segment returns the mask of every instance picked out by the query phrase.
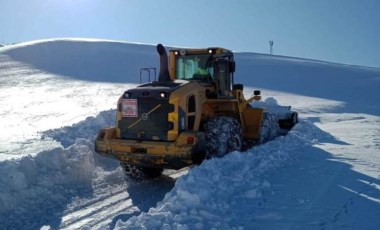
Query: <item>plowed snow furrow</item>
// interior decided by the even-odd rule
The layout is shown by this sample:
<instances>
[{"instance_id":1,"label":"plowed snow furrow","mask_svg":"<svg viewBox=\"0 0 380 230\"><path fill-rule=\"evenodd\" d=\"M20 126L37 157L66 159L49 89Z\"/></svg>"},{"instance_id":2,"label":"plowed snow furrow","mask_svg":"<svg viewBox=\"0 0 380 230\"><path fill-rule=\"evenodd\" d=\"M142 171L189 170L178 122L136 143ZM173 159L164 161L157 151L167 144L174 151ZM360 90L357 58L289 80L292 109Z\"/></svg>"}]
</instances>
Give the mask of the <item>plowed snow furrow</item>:
<instances>
[{"instance_id":1,"label":"plowed snow furrow","mask_svg":"<svg viewBox=\"0 0 380 230\"><path fill-rule=\"evenodd\" d=\"M153 199L149 194L152 194L155 187L151 188L152 184L156 183L158 179L147 181L141 183L131 184L114 188L110 191L106 191L109 195L96 196L92 199L84 202L78 205L72 203L72 206L62 218L60 229L79 229L84 226L91 227L91 229L96 229L103 228L112 223L114 217L121 214L139 212L139 208L133 202L127 190L138 186L142 186L141 194L146 200ZM188 172L188 167L180 170L168 170L163 175L176 179ZM108 187L104 184L100 184L94 189L104 190Z\"/></svg>"},{"instance_id":2,"label":"plowed snow furrow","mask_svg":"<svg viewBox=\"0 0 380 230\"><path fill-rule=\"evenodd\" d=\"M90 206L67 215L62 219L62 223L60 227L63 229L77 229L83 226L88 225L92 227L100 222L103 222L103 224L108 224L112 221L112 217L121 211L126 212L128 209L134 207L128 193L125 191L105 199L101 200Z\"/></svg>"}]
</instances>

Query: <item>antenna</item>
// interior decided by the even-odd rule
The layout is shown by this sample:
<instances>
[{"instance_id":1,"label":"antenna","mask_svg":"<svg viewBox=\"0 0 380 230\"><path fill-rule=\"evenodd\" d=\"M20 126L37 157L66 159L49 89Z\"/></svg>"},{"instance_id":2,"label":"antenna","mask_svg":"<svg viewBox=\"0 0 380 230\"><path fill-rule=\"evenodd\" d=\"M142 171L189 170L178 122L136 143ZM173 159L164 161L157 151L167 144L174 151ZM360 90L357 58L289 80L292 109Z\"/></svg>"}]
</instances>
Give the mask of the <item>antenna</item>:
<instances>
[{"instance_id":1,"label":"antenna","mask_svg":"<svg viewBox=\"0 0 380 230\"><path fill-rule=\"evenodd\" d=\"M270 49L270 55L273 55L273 47L274 43L273 40L271 40L269 41Z\"/></svg>"}]
</instances>

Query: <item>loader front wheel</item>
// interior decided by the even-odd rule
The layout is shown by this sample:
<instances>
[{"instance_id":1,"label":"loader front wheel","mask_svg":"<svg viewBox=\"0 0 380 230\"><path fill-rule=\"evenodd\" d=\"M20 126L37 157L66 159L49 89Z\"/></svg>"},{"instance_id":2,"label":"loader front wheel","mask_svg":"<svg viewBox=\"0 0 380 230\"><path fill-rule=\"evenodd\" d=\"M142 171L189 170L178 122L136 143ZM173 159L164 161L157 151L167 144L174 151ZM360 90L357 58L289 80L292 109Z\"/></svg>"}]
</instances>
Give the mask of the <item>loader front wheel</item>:
<instances>
[{"instance_id":1,"label":"loader front wheel","mask_svg":"<svg viewBox=\"0 0 380 230\"><path fill-rule=\"evenodd\" d=\"M216 157L222 157L228 153L234 151L242 151L244 142L242 129L240 123L237 119L231 117L223 116L219 116L210 119L204 126L204 130L207 143L206 144L206 159L210 159Z\"/></svg>"}]
</instances>

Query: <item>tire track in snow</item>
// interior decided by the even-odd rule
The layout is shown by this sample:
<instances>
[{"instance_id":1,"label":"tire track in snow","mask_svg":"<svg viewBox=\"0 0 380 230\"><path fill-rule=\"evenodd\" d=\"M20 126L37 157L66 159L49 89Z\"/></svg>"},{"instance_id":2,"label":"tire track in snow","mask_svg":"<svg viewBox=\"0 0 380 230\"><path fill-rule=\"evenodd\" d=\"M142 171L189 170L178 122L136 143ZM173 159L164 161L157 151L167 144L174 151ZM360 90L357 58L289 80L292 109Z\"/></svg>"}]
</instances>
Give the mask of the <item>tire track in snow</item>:
<instances>
[{"instance_id":1,"label":"tire track in snow","mask_svg":"<svg viewBox=\"0 0 380 230\"><path fill-rule=\"evenodd\" d=\"M107 220L112 220L112 217L121 212L129 209L134 207L129 195L126 191L119 191L119 192L108 197L103 198L88 206L89 207L84 207L76 211L69 213L62 218L62 222L60 226L61 229L77 229L86 225L91 225L92 227L102 221ZM108 221L103 224L107 224Z\"/></svg>"},{"instance_id":2,"label":"tire track in snow","mask_svg":"<svg viewBox=\"0 0 380 230\"><path fill-rule=\"evenodd\" d=\"M103 228L111 224L118 215L134 215L138 214L142 211L137 207L139 204L134 203L127 190L135 188L140 189L142 198L146 195L147 200L148 200L153 189L154 190L158 188L153 183L168 183L164 179L169 177L169 180L174 180L187 173L189 168L185 168L180 170L169 170L165 171L165 175L163 177L148 181L145 181L141 183L134 183L119 187L112 191L110 195L100 197L98 196L82 205L76 206L62 217L62 221L60 225L60 229L78 229L85 226L94 229L98 229ZM147 188L142 190L140 187ZM161 187L166 188L166 185Z\"/></svg>"}]
</instances>

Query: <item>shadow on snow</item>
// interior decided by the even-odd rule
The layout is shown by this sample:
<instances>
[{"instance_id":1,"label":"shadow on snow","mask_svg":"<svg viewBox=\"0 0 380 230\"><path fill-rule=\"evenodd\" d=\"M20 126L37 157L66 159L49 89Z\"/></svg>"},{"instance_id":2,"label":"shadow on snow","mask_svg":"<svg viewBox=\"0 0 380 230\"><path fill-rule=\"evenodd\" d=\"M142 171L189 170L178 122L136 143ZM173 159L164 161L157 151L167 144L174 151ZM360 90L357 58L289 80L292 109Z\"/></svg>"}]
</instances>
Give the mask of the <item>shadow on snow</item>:
<instances>
[{"instance_id":1,"label":"shadow on snow","mask_svg":"<svg viewBox=\"0 0 380 230\"><path fill-rule=\"evenodd\" d=\"M159 178L152 180L147 181L140 183L135 183L127 188L127 191L131 199L134 206L138 208L131 213L126 213L118 215L114 217L110 226L112 230L118 221L120 220L124 222L131 218L131 217L140 215L140 213L144 212L148 212L151 207L156 207L157 203L162 200L169 191L174 187L175 181L176 180L172 178L164 175Z\"/></svg>"},{"instance_id":2,"label":"shadow on snow","mask_svg":"<svg viewBox=\"0 0 380 230\"><path fill-rule=\"evenodd\" d=\"M270 188L264 192L263 198L265 202L260 207L255 214L254 217L247 220L242 220L243 223L247 223L245 227L251 227L269 229L318 229L322 230L331 229L378 229L380 225L380 179L355 171L349 163L343 162L353 159L345 159L334 157L332 154L314 146L306 146L302 151L298 153L297 159L276 171L267 179L271 184ZM320 140L321 143L332 143L343 146L349 144L338 141L333 137Z\"/></svg>"}]
</instances>

